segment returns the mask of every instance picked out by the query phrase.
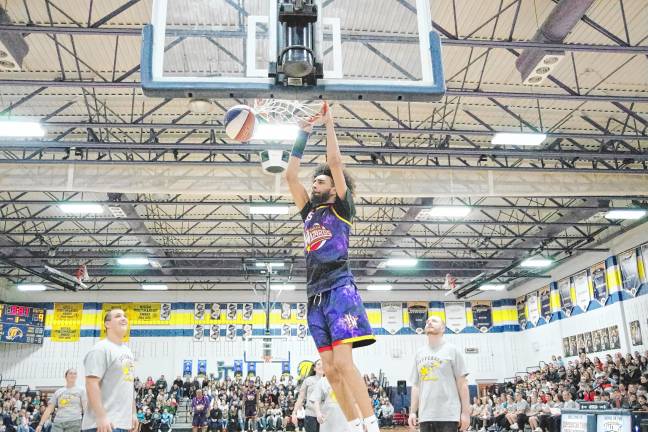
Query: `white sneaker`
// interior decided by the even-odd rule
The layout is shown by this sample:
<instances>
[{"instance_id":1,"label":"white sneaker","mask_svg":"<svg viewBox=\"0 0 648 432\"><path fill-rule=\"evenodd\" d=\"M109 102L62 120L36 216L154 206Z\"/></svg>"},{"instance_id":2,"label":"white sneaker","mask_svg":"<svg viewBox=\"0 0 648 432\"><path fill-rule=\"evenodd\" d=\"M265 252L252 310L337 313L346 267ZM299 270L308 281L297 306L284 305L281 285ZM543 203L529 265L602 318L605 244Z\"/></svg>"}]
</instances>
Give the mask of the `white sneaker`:
<instances>
[{"instance_id":1,"label":"white sneaker","mask_svg":"<svg viewBox=\"0 0 648 432\"><path fill-rule=\"evenodd\" d=\"M535 432L543 432L543 429L539 427L536 427L534 431Z\"/></svg>"},{"instance_id":2,"label":"white sneaker","mask_svg":"<svg viewBox=\"0 0 648 432\"><path fill-rule=\"evenodd\" d=\"M513 430L519 430L519 428L517 424L514 424L510 426L510 429Z\"/></svg>"}]
</instances>

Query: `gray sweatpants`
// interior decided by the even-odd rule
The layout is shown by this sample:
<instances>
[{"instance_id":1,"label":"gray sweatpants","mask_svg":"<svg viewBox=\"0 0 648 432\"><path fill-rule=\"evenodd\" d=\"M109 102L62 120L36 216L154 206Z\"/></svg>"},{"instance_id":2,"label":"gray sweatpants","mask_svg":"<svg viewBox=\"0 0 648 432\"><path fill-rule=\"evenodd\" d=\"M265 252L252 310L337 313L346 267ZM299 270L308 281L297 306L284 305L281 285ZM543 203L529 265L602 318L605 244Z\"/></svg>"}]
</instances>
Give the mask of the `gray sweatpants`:
<instances>
[{"instance_id":1,"label":"gray sweatpants","mask_svg":"<svg viewBox=\"0 0 648 432\"><path fill-rule=\"evenodd\" d=\"M62 421L53 423L51 432L80 432L81 428L82 420L78 419L79 420Z\"/></svg>"}]
</instances>

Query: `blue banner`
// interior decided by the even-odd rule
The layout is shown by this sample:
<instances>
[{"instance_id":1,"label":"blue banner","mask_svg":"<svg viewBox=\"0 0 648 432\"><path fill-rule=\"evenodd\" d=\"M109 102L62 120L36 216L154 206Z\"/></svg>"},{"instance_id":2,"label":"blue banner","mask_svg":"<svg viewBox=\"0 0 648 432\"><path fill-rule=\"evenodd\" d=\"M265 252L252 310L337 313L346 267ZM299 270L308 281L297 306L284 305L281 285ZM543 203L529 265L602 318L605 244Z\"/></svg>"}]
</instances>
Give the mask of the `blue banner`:
<instances>
[{"instance_id":1,"label":"blue banner","mask_svg":"<svg viewBox=\"0 0 648 432\"><path fill-rule=\"evenodd\" d=\"M248 362L247 365L247 372L248 376L256 376L256 362Z\"/></svg>"},{"instance_id":2,"label":"blue banner","mask_svg":"<svg viewBox=\"0 0 648 432\"><path fill-rule=\"evenodd\" d=\"M281 363L282 369L282 374L290 374L290 363L291 362L285 361Z\"/></svg>"},{"instance_id":3,"label":"blue banner","mask_svg":"<svg viewBox=\"0 0 648 432\"><path fill-rule=\"evenodd\" d=\"M192 360L184 360L183 363L183 376L192 376L193 367L193 363Z\"/></svg>"},{"instance_id":4,"label":"blue banner","mask_svg":"<svg viewBox=\"0 0 648 432\"><path fill-rule=\"evenodd\" d=\"M197 374L200 376L206 376L207 374L207 360L198 360L197 367Z\"/></svg>"},{"instance_id":5,"label":"blue banner","mask_svg":"<svg viewBox=\"0 0 648 432\"><path fill-rule=\"evenodd\" d=\"M242 376L243 374L243 360L234 360L234 373L235 377L237 375Z\"/></svg>"}]
</instances>

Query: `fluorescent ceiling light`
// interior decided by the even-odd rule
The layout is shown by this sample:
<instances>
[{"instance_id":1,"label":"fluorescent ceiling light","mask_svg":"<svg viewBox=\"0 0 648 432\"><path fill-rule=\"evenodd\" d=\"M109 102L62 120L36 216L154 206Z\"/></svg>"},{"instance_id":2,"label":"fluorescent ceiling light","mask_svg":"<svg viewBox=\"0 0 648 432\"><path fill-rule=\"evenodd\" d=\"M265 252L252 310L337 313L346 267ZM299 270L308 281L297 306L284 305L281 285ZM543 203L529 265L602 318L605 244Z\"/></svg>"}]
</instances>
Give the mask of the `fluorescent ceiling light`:
<instances>
[{"instance_id":1,"label":"fluorescent ceiling light","mask_svg":"<svg viewBox=\"0 0 648 432\"><path fill-rule=\"evenodd\" d=\"M536 257L534 258L530 258L523 261L520 265L521 267L536 268L540 268L547 267L553 264L553 260L546 258L540 257Z\"/></svg>"},{"instance_id":2,"label":"fluorescent ceiling light","mask_svg":"<svg viewBox=\"0 0 648 432\"><path fill-rule=\"evenodd\" d=\"M427 209L423 209L419 214L419 218L460 218L465 217L471 212L472 208L468 206L437 206Z\"/></svg>"},{"instance_id":3,"label":"fluorescent ceiling light","mask_svg":"<svg viewBox=\"0 0 648 432\"><path fill-rule=\"evenodd\" d=\"M256 262L255 265L256 267L261 268L265 268L269 266L269 267L274 268L282 268L284 267L284 263L282 262L269 262L271 263L263 262Z\"/></svg>"},{"instance_id":4,"label":"fluorescent ceiling light","mask_svg":"<svg viewBox=\"0 0 648 432\"><path fill-rule=\"evenodd\" d=\"M40 291L44 291L48 288L45 285L41 284L34 284L27 283L23 284L19 284L15 287L20 291L27 292Z\"/></svg>"},{"instance_id":5,"label":"fluorescent ceiling light","mask_svg":"<svg viewBox=\"0 0 648 432\"><path fill-rule=\"evenodd\" d=\"M278 205L251 205L249 210L251 215L287 215L290 210L290 206Z\"/></svg>"},{"instance_id":6,"label":"fluorescent ceiling light","mask_svg":"<svg viewBox=\"0 0 648 432\"><path fill-rule=\"evenodd\" d=\"M381 267L389 267L408 268L415 267L419 261L415 258L392 258L382 263Z\"/></svg>"},{"instance_id":7,"label":"fluorescent ceiling light","mask_svg":"<svg viewBox=\"0 0 648 432\"><path fill-rule=\"evenodd\" d=\"M479 290L486 291L502 291L507 287L503 284L484 284L479 287Z\"/></svg>"},{"instance_id":8,"label":"fluorescent ceiling light","mask_svg":"<svg viewBox=\"0 0 648 432\"><path fill-rule=\"evenodd\" d=\"M386 284L370 284L365 288L369 291L391 291L392 289L392 285Z\"/></svg>"},{"instance_id":9,"label":"fluorescent ceiling light","mask_svg":"<svg viewBox=\"0 0 648 432\"><path fill-rule=\"evenodd\" d=\"M164 284L142 284L141 286L142 290L153 291L161 291L168 290L168 286Z\"/></svg>"},{"instance_id":10,"label":"fluorescent ceiling light","mask_svg":"<svg viewBox=\"0 0 648 432\"><path fill-rule=\"evenodd\" d=\"M12 121L0 120L0 137L42 137L45 135L45 131L40 123L27 121Z\"/></svg>"},{"instance_id":11,"label":"fluorescent ceiling light","mask_svg":"<svg viewBox=\"0 0 648 432\"><path fill-rule=\"evenodd\" d=\"M117 259L118 264L126 266L140 266L149 265L149 259L146 257L139 257L134 256L130 257L121 257Z\"/></svg>"},{"instance_id":12,"label":"fluorescent ceiling light","mask_svg":"<svg viewBox=\"0 0 648 432\"><path fill-rule=\"evenodd\" d=\"M292 291L296 290L296 286L292 284L271 284L269 288L273 291Z\"/></svg>"},{"instance_id":13,"label":"fluorescent ceiling light","mask_svg":"<svg viewBox=\"0 0 648 432\"><path fill-rule=\"evenodd\" d=\"M493 137L491 141L493 145L510 145L533 146L537 146L543 143L547 137L547 134L535 133L496 133Z\"/></svg>"},{"instance_id":14,"label":"fluorescent ceiling light","mask_svg":"<svg viewBox=\"0 0 648 432\"><path fill-rule=\"evenodd\" d=\"M103 208L100 204L92 203L63 203L59 204L59 208L65 213L76 214L99 214L103 213Z\"/></svg>"},{"instance_id":15,"label":"fluorescent ceiling light","mask_svg":"<svg viewBox=\"0 0 648 432\"><path fill-rule=\"evenodd\" d=\"M252 138L253 140L274 141L294 141L298 135L299 129L298 125L288 124L279 124L259 123L255 129Z\"/></svg>"},{"instance_id":16,"label":"fluorescent ceiling light","mask_svg":"<svg viewBox=\"0 0 648 432\"><path fill-rule=\"evenodd\" d=\"M634 220L642 218L646 215L647 211L643 209L622 209L620 210L614 210L608 211L605 215L605 219L628 220Z\"/></svg>"}]
</instances>

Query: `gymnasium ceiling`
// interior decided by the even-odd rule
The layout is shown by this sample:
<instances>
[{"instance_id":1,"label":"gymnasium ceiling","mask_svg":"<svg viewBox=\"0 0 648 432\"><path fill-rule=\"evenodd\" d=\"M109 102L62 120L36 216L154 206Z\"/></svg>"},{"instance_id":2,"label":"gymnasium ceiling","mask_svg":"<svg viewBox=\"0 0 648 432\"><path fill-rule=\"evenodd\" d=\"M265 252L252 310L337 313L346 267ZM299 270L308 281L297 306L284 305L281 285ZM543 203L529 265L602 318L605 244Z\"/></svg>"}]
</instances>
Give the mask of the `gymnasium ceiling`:
<instances>
[{"instance_id":1,"label":"gymnasium ceiling","mask_svg":"<svg viewBox=\"0 0 648 432\"><path fill-rule=\"evenodd\" d=\"M648 203L647 141L648 115L648 11L643 0L596 0L563 41L550 46L567 54L541 86L524 85L514 63L523 50L538 47L533 35L558 2L549 0L435 0L432 13L435 29L442 35L447 94L441 101L428 103L339 101L333 105L345 162L358 180L358 214L351 242L352 267L360 284L391 282L396 290L440 291L447 273L457 276L460 295L475 296L478 283L505 283L510 287L542 274L519 268L520 261L538 253L557 261L587 251L605 251L605 241L645 221L612 222L602 217L606 210ZM246 289L265 280L255 263L271 260L285 263L272 282L291 282L304 289L301 223L296 210L277 216L249 215L250 203L290 204L286 191L260 170L257 147L233 144L222 131L222 112L240 101L216 100L214 115L190 113L186 100L144 98L139 85L140 31L150 19L151 0L16 0L2 3L12 22L0 25L0 31L23 35L30 48L20 72L0 72L0 108L3 114L43 122L47 136L37 140L0 140L0 276L12 283L38 279L45 263L70 274L81 264L87 265L91 290L138 289L141 282L160 282L180 290ZM493 146L490 141L494 131L547 132L548 138L541 147ZM419 212L433 205L472 206L470 214L462 219L423 220ZM100 203L105 212L99 216L75 217L62 213L57 204L63 201ZM394 67L384 55L364 55L361 65L364 75ZM395 272L380 265L393 256L419 257L417 269ZM114 259L127 255L147 255L155 265L125 269ZM324 160L323 136L318 132L305 163L311 167ZM228 0L226 6L245 15L244 0ZM370 20L383 20L378 11L368 11Z\"/></svg>"}]
</instances>

